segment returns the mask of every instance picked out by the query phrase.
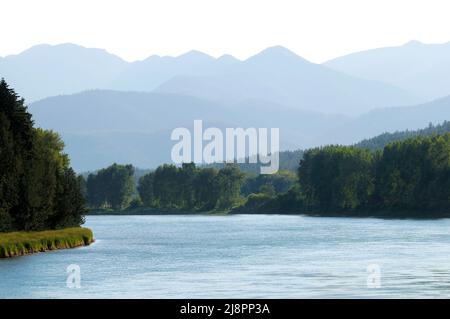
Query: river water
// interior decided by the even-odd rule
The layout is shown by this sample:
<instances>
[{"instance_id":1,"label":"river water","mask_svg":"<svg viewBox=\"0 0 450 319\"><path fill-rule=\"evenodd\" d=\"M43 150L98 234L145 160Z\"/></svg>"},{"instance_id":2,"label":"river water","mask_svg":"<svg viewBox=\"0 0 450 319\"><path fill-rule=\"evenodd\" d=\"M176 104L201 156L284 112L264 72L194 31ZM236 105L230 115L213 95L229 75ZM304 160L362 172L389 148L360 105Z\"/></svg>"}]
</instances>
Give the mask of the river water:
<instances>
[{"instance_id":1,"label":"river water","mask_svg":"<svg viewBox=\"0 0 450 319\"><path fill-rule=\"evenodd\" d=\"M86 223L94 232L96 242L88 247L56 251L16 258L0 260L0 298L300 298L395 298L450 297L450 220L396 220L312 217L276 215L194 216L89 216ZM71 264L81 271L70 275L69 286L67 268Z\"/></svg>"}]
</instances>

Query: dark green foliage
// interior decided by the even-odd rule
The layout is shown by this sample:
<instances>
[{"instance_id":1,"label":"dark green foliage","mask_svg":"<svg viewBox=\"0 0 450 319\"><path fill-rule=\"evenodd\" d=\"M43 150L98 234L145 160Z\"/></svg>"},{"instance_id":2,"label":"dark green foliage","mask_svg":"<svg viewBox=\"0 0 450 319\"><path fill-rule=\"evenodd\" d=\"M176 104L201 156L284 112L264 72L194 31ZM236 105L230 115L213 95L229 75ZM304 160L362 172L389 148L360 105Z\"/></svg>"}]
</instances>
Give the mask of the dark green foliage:
<instances>
[{"instance_id":1,"label":"dark green foliage","mask_svg":"<svg viewBox=\"0 0 450 319\"><path fill-rule=\"evenodd\" d=\"M172 165L163 165L159 167L154 171L144 176L139 179L138 191L144 206L158 208L169 208L191 210L204 211L216 209L227 209L240 202L240 190L243 180L243 175L235 165L228 165L219 171L213 168L207 168L199 169L192 163L187 163L179 167Z\"/></svg>"},{"instance_id":2,"label":"dark green foliage","mask_svg":"<svg viewBox=\"0 0 450 319\"><path fill-rule=\"evenodd\" d=\"M433 135L429 137L417 137L389 144L382 151L372 152L354 147L334 146L313 149L306 152L298 170L299 180L298 186L274 198L249 196L246 205L232 212L261 213L299 213L335 215L348 214L355 216L367 216L380 215L384 216L421 217L449 216L450 212L450 133L442 135Z\"/></svg>"},{"instance_id":3,"label":"dark green foliage","mask_svg":"<svg viewBox=\"0 0 450 319\"><path fill-rule=\"evenodd\" d=\"M137 209L143 206L143 202L142 201L139 197L136 197L132 199L128 207L126 208L132 210L134 209Z\"/></svg>"},{"instance_id":4,"label":"dark green foliage","mask_svg":"<svg viewBox=\"0 0 450 319\"><path fill-rule=\"evenodd\" d=\"M285 193L281 193L274 197L264 193L250 194L247 198L245 204L232 210L231 213L239 213L250 214L254 213L265 214L292 214L297 214L306 212L303 198L298 186L299 185L295 185Z\"/></svg>"},{"instance_id":5,"label":"dark green foliage","mask_svg":"<svg viewBox=\"0 0 450 319\"><path fill-rule=\"evenodd\" d=\"M261 174L255 175L255 174L247 176L241 190L242 195L247 196L252 193L256 193L261 192L261 188L271 186L276 193L283 193L289 190L297 181L297 176L291 171L286 170L277 172L276 174Z\"/></svg>"},{"instance_id":6,"label":"dark green foliage","mask_svg":"<svg viewBox=\"0 0 450 319\"><path fill-rule=\"evenodd\" d=\"M385 147L376 167L376 186L375 203L382 209L405 209L417 211L448 212L450 208L450 134L429 137L420 137L390 144Z\"/></svg>"},{"instance_id":7,"label":"dark green foliage","mask_svg":"<svg viewBox=\"0 0 450 319\"><path fill-rule=\"evenodd\" d=\"M369 139L364 140L354 145L357 147L372 150L382 150L387 144L398 141L402 141L413 137L424 136L429 136L450 133L450 121L445 121L439 125L434 125L430 123L428 127L423 129L410 131L410 130L394 132L395 133L385 133Z\"/></svg>"},{"instance_id":8,"label":"dark green foliage","mask_svg":"<svg viewBox=\"0 0 450 319\"><path fill-rule=\"evenodd\" d=\"M228 209L233 207L239 203L240 195L240 189L244 178L244 174L240 172L239 168L235 165L227 165L219 171L216 180L216 185L218 193L217 208L222 209Z\"/></svg>"},{"instance_id":9,"label":"dark green foliage","mask_svg":"<svg viewBox=\"0 0 450 319\"><path fill-rule=\"evenodd\" d=\"M203 169L199 169L193 185L195 200L196 198L196 205L199 210L206 211L214 209L218 200L220 189L216 186L218 186L216 181L218 172L215 168L204 168Z\"/></svg>"},{"instance_id":10,"label":"dark green foliage","mask_svg":"<svg viewBox=\"0 0 450 319\"><path fill-rule=\"evenodd\" d=\"M329 146L322 148L316 148L305 152L304 157L300 162L300 167L298 173L300 185L305 198L305 205L327 211L332 210L353 209L362 207L367 205L374 189L373 180L373 156L369 151L360 149L353 147Z\"/></svg>"},{"instance_id":11,"label":"dark green foliage","mask_svg":"<svg viewBox=\"0 0 450 319\"><path fill-rule=\"evenodd\" d=\"M95 208L102 208L123 209L127 207L131 201L134 190L134 178L133 180L134 169L132 165L121 165L114 163L114 164L93 174L89 174L86 184L87 194L87 200L90 207Z\"/></svg>"},{"instance_id":12,"label":"dark green foliage","mask_svg":"<svg viewBox=\"0 0 450 319\"><path fill-rule=\"evenodd\" d=\"M303 156L304 150L296 150L294 151L283 151L279 152L279 170L284 171L282 170L295 171L297 170L299 161ZM256 174L260 174L260 170L261 164L259 163L249 163L249 158L245 158L245 163L235 163L238 167L243 173ZM213 168L220 169L226 166L226 163L215 163L211 164L204 165L204 167L209 167Z\"/></svg>"},{"instance_id":13,"label":"dark green foliage","mask_svg":"<svg viewBox=\"0 0 450 319\"><path fill-rule=\"evenodd\" d=\"M58 186L56 194L56 204L55 202L56 210L61 213L53 216L52 216L50 220L52 228L61 228L70 227L83 224L84 222L84 215L87 211L85 204L85 198L80 190L82 187L81 182L85 180L78 179L72 168L65 168L59 176L58 179Z\"/></svg>"},{"instance_id":14,"label":"dark green foliage","mask_svg":"<svg viewBox=\"0 0 450 319\"><path fill-rule=\"evenodd\" d=\"M179 207L182 202L182 197L181 199L182 191L181 186L179 183L180 181L178 173L178 168L174 165L169 165L165 164L165 165L158 167L154 173L153 192L157 207Z\"/></svg>"},{"instance_id":15,"label":"dark green foliage","mask_svg":"<svg viewBox=\"0 0 450 319\"><path fill-rule=\"evenodd\" d=\"M416 130L412 130L400 131L392 133L384 133L372 138L363 140L353 146L374 151L383 149L388 144L397 141L402 141L412 137L423 136L428 136L449 133L450 131L450 121L444 121L441 125L436 125L430 124L427 128ZM280 170L296 171L298 168L298 163L303 158L304 150L296 150L294 151L282 151L279 153L280 161ZM256 174L260 174L260 163L253 164L248 162L248 158L246 158L246 163L238 163L240 170L245 173ZM222 163L216 163L207 165L205 167L213 167L218 169L222 168L226 165Z\"/></svg>"},{"instance_id":16,"label":"dark green foliage","mask_svg":"<svg viewBox=\"0 0 450 319\"><path fill-rule=\"evenodd\" d=\"M152 207L154 203L154 193L153 191L154 173L151 172L141 177L140 176L137 188L142 204L148 207Z\"/></svg>"},{"instance_id":17,"label":"dark green foliage","mask_svg":"<svg viewBox=\"0 0 450 319\"><path fill-rule=\"evenodd\" d=\"M0 231L23 230L39 230L70 226L79 226L82 222L85 211L83 198L77 177L69 167L68 157L62 153L64 145L56 133L33 128L33 123L24 103L10 87L1 79L0 84ZM61 196L68 200L62 205Z\"/></svg>"}]
</instances>

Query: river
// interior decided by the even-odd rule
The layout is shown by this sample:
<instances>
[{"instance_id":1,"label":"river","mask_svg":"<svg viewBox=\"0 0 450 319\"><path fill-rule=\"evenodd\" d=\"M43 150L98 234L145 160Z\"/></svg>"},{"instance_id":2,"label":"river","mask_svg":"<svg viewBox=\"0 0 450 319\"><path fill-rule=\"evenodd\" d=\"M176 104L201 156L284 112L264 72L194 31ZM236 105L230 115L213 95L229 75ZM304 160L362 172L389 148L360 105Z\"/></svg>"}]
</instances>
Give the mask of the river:
<instances>
[{"instance_id":1,"label":"river","mask_svg":"<svg viewBox=\"0 0 450 319\"><path fill-rule=\"evenodd\" d=\"M56 251L9 259L0 260L0 298L7 298L388 298L450 297L450 220L398 220L314 217L275 215L196 216L181 215L177 216L88 216L86 225L94 231L96 242L88 247ZM69 265L76 265L80 271L70 283L80 283L79 287L67 283Z\"/></svg>"}]
</instances>

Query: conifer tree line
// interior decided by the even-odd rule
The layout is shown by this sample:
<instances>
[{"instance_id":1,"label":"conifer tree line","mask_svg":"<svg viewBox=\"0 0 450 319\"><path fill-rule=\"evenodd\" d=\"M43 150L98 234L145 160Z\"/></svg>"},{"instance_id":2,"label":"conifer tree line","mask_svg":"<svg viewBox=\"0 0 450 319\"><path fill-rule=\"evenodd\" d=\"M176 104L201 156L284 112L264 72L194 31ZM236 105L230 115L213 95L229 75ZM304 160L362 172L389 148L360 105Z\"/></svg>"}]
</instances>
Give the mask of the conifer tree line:
<instances>
[{"instance_id":1,"label":"conifer tree line","mask_svg":"<svg viewBox=\"0 0 450 319\"><path fill-rule=\"evenodd\" d=\"M63 153L64 144L60 138L55 132L34 128L31 115L27 110L24 100L19 97L13 89L9 87L5 80L1 78L0 85L0 232L24 230L42 230L76 226L82 224L86 210L84 197L82 193L82 178L78 177L69 165L69 157Z\"/></svg>"}]
</instances>

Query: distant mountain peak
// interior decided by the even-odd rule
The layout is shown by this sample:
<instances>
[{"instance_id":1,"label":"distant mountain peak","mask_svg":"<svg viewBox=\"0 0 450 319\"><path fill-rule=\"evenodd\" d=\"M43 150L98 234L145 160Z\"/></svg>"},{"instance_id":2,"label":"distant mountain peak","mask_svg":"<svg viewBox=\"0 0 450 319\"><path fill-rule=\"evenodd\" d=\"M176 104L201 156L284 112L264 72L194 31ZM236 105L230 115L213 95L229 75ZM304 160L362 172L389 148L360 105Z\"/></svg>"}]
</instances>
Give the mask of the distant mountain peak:
<instances>
[{"instance_id":1,"label":"distant mountain peak","mask_svg":"<svg viewBox=\"0 0 450 319\"><path fill-rule=\"evenodd\" d=\"M210 59L210 60L214 59L213 57L207 54L197 50L191 50L177 57L177 58L182 59Z\"/></svg>"},{"instance_id":2,"label":"distant mountain peak","mask_svg":"<svg viewBox=\"0 0 450 319\"><path fill-rule=\"evenodd\" d=\"M123 59L111 53L104 49L98 48L90 48L82 46L77 44L71 43L62 43L60 44L43 44L35 45L14 56L30 56L35 54L39 55L43 55L45 56L51 54L61 55L62 54L74 54L76 55L81 53L79 52L88 52L107 55L112 57L123 62L125 61Z\"/></svg>"},{"instance_id":3,"label":"distant mountain peak","mask_svg":"<svg viewBox=\"0 0 450 319\"><path fill-rule=\"evenodd\" d=\"M50 49L88 49L85 47L72 43L63 43L59 44L53 44L55 45L49 44L41 44L35 45L24 51L21 53ZM101 50L103 49L99 49L97 50Z\"/></svg>"},{"instance_id":4,"label":"distant mountain peak","mask_svg":"<svg viewBox=\"0 0 450 319\"><path fill-rule=\"evenodd\" d=\"M275 46L269 47L264 50L259 53L261 54L275 54L295 56L298 57L298 55L292 51L280 45Z\"/></svg>"},{"instance_id":5,"label":"distant mountain peak","mask_svg":"<svg viewBox=\"0 0 450 319\"><path fill-rule=\"evenodd\" d=\"M421 42L416 40L412 40L403 45L406 46L419 46L425 44Z\"/></svg>"},{"instance_id":6,"label":"distant mountain peak","mask_svg":"<svg viewBox=\"0 0 450 319\"><path fill-rule=\"evenodd\" d=\"M233 56L229 54L225 54L216 59L221 62L231 63L240 62L240 60Z\"/></svg>"},{"instance_id":7,"label":"distant mountain peak","mask_svg":"<svg viewBox=\"0 0 450 319\"><path fill-rule=\"evenodd\" d=\"M292 51L282 46L278 45L279 46L273 46L268 48L253 56L246 60L249 61L259 59L269 59L273 60L288 59L294 59L301 60L305 62L309 62L307 60L298 55Z\"/></svg>"}]
</instances>

